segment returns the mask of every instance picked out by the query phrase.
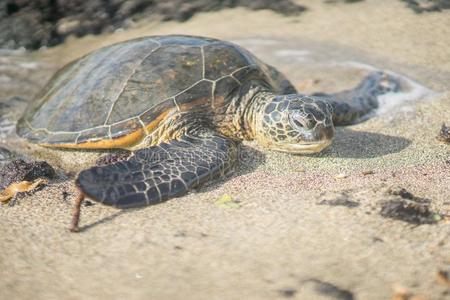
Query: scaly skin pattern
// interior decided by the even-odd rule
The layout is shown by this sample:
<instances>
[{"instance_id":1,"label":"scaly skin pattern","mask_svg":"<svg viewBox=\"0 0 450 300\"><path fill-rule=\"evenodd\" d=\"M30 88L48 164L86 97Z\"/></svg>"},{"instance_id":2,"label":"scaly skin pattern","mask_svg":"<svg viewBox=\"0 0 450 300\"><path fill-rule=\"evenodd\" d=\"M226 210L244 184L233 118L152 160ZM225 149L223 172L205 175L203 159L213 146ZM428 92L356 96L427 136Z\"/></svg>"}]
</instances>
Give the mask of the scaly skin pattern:
<instances>
[{"instance_id":1,"label":"scaly skin pattern","mask_svg":"<svg viewBox=\"0 0 450 300\"><path fill-rule=\"evenodd\" d=\"M268 148L284 152L295 153L309 153L318 152L330 144L334 134L334 127L332 121L332 107L328 102L309 96L303 96L298 94L282 95L276 95L269 92L257 94L253 109L252 125L254 136L260 143Z\"/></svg>"},{"instance_id":2,"label":"scaly skin pattern","mask_svg":"<svg viewBox=\"0 0 450 300\"><path fill-rule=\"evenodd\" d=\"M227 173L233 168L237 160L237 144L233 141L209 131L204 132L198 132L191 136L185 134L177 140L173 140L170 144L164 143L136 151L129 159L105 166L95 167L81 172L77 179L77 184L87 196L104 204L122 208L129 208L155 204L168 199L184 195L191 189L205 182Z\"/></svg>"}]
</instances>

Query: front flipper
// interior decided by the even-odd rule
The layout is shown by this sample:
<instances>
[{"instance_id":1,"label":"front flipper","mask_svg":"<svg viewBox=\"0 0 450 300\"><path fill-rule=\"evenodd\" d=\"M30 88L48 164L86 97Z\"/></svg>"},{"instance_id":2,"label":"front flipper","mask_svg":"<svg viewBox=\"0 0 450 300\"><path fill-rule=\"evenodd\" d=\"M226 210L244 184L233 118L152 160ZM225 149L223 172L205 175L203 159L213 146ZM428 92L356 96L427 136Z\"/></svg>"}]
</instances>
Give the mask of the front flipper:
<instances>
[{"instance_id":1,"label":"front flipper","mask_svg":"<svg viewBox=\"0 0 450 300\"><path fill-rule=\"evenodd\" d=\"M77 179L77 184L85 195L101 203L119 208L128 208L144 206L158 203L168 199L181 196L202 183L213 179L229 171L235 164L237 160L237 146L236 142L214 133L208 133L198 136L183 136L179 139L137 151L127 160L117 162L109 165L93 167L80 173Z\"/></svg>"},{"instance_id":2,"label":"front flipper","mask_svg":"<svg viewBox=\"0 0 450 300\"><path fill-rule=\"evenodd\" d=\"M313 94L314 96L318 96L326 98L333 108L333 122L335 126L347 125L356 123L379 106L378 97L389 92L398 92L401 88L400 82L392 76L384 72L377 71L371 73L366 77L362 81L356 88L332 94L318 93Z\"/></svg>"}]
</instances>

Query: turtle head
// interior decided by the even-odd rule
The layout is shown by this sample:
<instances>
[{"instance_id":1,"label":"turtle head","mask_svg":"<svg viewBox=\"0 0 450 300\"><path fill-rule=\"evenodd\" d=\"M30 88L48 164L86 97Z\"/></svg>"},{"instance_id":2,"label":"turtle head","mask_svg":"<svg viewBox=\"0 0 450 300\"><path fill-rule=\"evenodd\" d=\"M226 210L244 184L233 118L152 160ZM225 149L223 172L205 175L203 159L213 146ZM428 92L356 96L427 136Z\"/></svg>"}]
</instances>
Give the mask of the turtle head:
<instances>
[{"instance_id":1,"label":"turtle head","mask_svg":"<svg viewBox=\"0 0 450 300\"><path fill-rule=\"evenodd\" d=\"M332 109L330 104L316 97L306 96L295 94L290 95L276 96L265 103L256 119L256 136L258 141L265 146L273 150L292 153L312 153L319 152L330 145L335 132L332 120Z\"/></svg>"}]
</instances>

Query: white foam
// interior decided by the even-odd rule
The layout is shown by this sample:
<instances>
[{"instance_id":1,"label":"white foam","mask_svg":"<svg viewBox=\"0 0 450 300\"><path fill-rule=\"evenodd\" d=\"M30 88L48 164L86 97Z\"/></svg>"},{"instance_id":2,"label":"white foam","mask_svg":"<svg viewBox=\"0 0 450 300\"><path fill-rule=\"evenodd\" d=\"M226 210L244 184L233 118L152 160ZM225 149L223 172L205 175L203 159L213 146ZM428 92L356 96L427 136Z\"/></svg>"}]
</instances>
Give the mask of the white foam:
<instances>
[{"instance_id":1,"label":"white foam","mask_svg":"<svg viewBox=\"0 0 450 300\"><path fill-rule=\"evenodd\" d=\"M382 95L378 97L379 107L377 110L377 114L386 114L393 111L393 109L402 106L399 110L405 111L412 110L404 106L406 103L410 103L415 101L420 100L428 99L438 94L429 89L411 80L407 79L409 86L409 91L399 92L393 92Z\"/></svg>"},{"instance_id":2,"label":"white foam","mask_svg":"<svg viewBox=\"0 0 450 300\"><path fill-rule=\"evenodd\" d=\"M404 90L403 92L389 93L385 94L378 97L379 105L377 112L377 114L385 114L400 106L404 107L405 103L410 103L419 100L424 100L433 98L439 94L415 81L407 77L389 70L385 70L385 72L399 80Z\"/></svg>"}]
</instances>

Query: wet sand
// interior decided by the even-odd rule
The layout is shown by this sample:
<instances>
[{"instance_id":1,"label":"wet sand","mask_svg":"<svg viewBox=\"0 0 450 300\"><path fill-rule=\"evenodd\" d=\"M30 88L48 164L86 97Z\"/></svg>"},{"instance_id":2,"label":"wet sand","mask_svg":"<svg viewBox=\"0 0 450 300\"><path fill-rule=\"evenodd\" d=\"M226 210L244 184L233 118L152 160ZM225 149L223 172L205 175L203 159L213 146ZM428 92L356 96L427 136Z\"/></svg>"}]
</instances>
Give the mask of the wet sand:
<instances>
[{"instance_id":1,"label":"wet sand","mask_svg":"<svg viewBox=\"0 0 450 300\"><path fill-rule=\"evenodd\" d=\"M136 28L108 35L71 39L63 45L25 56L39 66L21 75L30 79L29 89L20 91L23 97L31 97L59 66L96 48L136 36L175 33L203 35L232 40L248 48L258 56L282 70L296 86L308 92L340 90L356 84L364 72L361 68L330 67L330 63L352 61L394 71L414 80L436 92L433 96L400 105L363 123L338 129L334 145L319 155L297 156L267 151L252 142L244 144L241 163L236 174L199 189L184 197L144 209L120 211L97 204L83 207L80 234L71 234L67 230L76 193L72 181L61 178L35 194L21 199L15 207L0 206L0 299L92 299L115 298L142 299L353 299L389 299L403 290L427 299L449 299L450 288L436 279L439 270L450 271L450 223L443 218L434 224L417 225L381 216L383 203L401 199L388 191L400 186L419 197L431 199L430 210L438 215L450 215L450 146L437 141L436 137L442 122L450 123L450 11L417 15L399 1L367 1L351 4L323 4L318 1L300 1L310 10L297 17L284 17L268 11L252 12L240 9L201 14L184 23L140 23ZM69 178L100 154L41 150L14 139L7 141L14 149L49 161ZM14 90L7 90L1 84L0 99L14 95Z\"/></svg>"}]
</instances>

